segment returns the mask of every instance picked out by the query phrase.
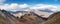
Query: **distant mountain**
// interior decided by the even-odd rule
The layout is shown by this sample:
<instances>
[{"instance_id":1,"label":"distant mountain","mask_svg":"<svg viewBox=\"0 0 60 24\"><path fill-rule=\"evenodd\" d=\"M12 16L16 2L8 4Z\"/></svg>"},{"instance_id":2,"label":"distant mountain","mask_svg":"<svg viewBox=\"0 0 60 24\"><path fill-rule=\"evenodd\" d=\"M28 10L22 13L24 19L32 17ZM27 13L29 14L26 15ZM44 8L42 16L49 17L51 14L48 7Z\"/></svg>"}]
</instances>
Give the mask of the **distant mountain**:
<instances>
[{"instance_id":1,"label":"distant mountain","mask_svg":"<svg viewBox=\"0 0 60 24\"><path fill-rule=\"evenodd\" d=\"M42 10L39 10L39 11L51 13L54 12L49 9L43 9L45 10L40 9Z\"/></svg>"},{"instance_id":2,"label":"distant mountain","mask_svg":"<svg viewBox=\"0 0 60 24\"><path fill-rule=\"evenodd\" d=\"M37 9L39 11L44 12L53 13L54 11L49 10L51 9L47 9L41 10L43 9ZM30 10L26 11L15 11L17 12L11 11L7 11L10 12L12 14L22 13L26 13ZM33 12L36 10L34 9L32 9L32 13Z\"/></svg>"},{"instance_id":3,"label":"distant mountain","mask_svg":"<svg viewBox=\"0 0 60 24\"><path fill-rule=\"evenodd\" d=\"M23 13L27 13L27 11L17 11L15 12L11 11L7 11L10 12L12 14Z\"/></svg>"},{"instance_id":4,"label":"distant mountain","mask_svg":"<svg viewBox=\"0 0 60 24\"><path fill-rule=\"evenodd\" d=\"M48 9L43 10L39 10L39 8L37 11L34 9L33 8L31 12L33 12L40 16L47 18L50 17L48 16L52 14L50 13L54 12ZM30 11L17 11L15 12L11 11L7 11L14 15L20 17L20 16L28 13Z\"/></svg>"}]
</instances>

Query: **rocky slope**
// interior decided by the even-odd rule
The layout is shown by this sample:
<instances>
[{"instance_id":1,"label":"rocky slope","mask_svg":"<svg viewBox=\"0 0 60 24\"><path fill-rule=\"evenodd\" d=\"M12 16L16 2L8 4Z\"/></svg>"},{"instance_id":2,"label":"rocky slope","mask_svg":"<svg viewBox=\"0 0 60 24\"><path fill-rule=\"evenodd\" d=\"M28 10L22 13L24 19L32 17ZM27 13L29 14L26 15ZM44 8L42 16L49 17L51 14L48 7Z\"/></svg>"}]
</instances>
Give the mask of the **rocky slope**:
<instances>
[{"instance_id":1,"label":"rocky slope","mask_svg":"<svg viewBox=\"0 0 60 24\"><path fill-rule=\"evenodd\" d=\"M60 24L60 12L59 12L52 14L49 18L44 24Z\"/></svg>"},{"instance_id":2,"label":"rocky slope","mask_svg":"<svg viewBox=\"0 0 60 24\"><path fill-rule=\"evenodd\" d=\"M6 24L16 24L19 21L16 19L17 18L12 15L11 14L4 10L0 10L1 20L3 20L2 22L0 22L1 23L3 22L5 24L6 23ZM3 17L4 19L2 19ZM4 20L5 19L5 20ZM3 22L4 21L4 22Z\"/></svg>"},{"instance_id":3,"label":"rocky slope","mask_svg":"<svg viewBox=\"0 0 60 24\"><path fill-rule=\"evenodd\" d=\"M40 17L40 18L36 16L32 11L30 14L26 14L21 17L20 19L21 23L23 20L23 23L34 24L40 24L45 21Z\"/></svg>"},{"instance_id":4,"label":"rocky slope","mask_svg":"<svg viewBox=\"0 0 60 24\"><path fill-rule=\"evenodd\" d=\"M42 16L35 14L37 13L31 12L27 14L23 15L19 18L12 15L8 12L4 10L0 10L0 24L60 24L60 12L57 12L51 15L49 16L51 17L46 18L40 17Z\"/></svg>"},{"instance_id":5,"label":"rocky slope","mask_svg":"<svg viewBox=\"0 0 60 24\"><path fill-rule=\"evenodd\" d=\"M9 24L8 20L3 17L0 15L0 24Z\"/></svg>"}]
</instances>

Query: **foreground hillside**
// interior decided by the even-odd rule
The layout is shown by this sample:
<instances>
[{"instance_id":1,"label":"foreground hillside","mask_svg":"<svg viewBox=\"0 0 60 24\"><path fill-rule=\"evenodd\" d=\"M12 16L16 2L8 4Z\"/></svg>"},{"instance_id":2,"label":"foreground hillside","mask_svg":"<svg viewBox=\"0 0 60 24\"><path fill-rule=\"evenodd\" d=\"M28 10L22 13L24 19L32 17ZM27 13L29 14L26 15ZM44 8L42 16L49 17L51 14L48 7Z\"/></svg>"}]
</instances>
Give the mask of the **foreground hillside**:
<instances>
[{"instance_id":1,"label":"foreground hillside","mask_svg":"<svg viewBox=\"0 0 60 24\"><path fill-rule=\"evenodd\" d=\"M3 24L17 24L18 20L17 18L12 15L8 12L4 10L0 10L0 23Z\"/></svg>"},{"instance_id":2,"label":"foreground hillside","mask_svg":"<svg viewBox=\"0 0 60 24\"><path fill-rule=\"evenodd\" d=\"M43 22L44 21L40 18L39 18L33 14L34 13L24 15L20 18L15 17L8 12L4 10L0 10L0 16L1 14L0 20L1 18L0 23L3 24L39 24Z\"/></svg>"},{"instance_id":3,"label":"foreground hillside","mask_svg":"<svg viewBox=\"0 0 60 24\"><path fill-rule=\"evenodd\" d=\"M49 16L51 17L45 18L44 18L38 15L33 12L31 12L28 14L23 15L19 18L20 17L16 17L12 15L8 12L4 10L0 10L0 24L60 24L60 12L57 12L51 15Z\"/></svg>"},{"instance_id":4,"label":"foreground hillside","mask_svg":"<svg viewBox=\"0 0 60 24\"><path fill-rule=\"evenodd\" d=\"M9 24L7 19L6 19L0 15L0 24Z\"/></svg>"},{"instance_id":5,"label":"foreground hillside","mask_svg":"<svg viewBox=\"0 0 60 24\"><path fill-rule=\"evenodd\" d=\"M58 13L55 13L50 16L48 22L47 20L45 24L60 24L60 12L56 12Z\"/></svg>"}]
</instances>

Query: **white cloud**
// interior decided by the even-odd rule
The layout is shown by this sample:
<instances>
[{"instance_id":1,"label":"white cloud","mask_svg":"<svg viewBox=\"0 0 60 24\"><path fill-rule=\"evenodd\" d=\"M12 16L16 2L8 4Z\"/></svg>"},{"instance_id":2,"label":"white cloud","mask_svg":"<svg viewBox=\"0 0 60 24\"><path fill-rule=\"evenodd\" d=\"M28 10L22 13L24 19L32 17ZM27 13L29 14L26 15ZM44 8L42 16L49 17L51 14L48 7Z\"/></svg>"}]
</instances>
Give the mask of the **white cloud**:
<instances>
[{"instance_id":1,"label":"white cloud","mask_svg":"<svg viewBox=\"0 0 60 24\"><path fill-rule=\"evenodd\" d=\"M37 4L33 6L29 7L31 5L26 4L22 4L12 3L13 4L8 4L0 5L0 8L3 9L12 11L16 11L22 9L22 8L26 8L37 9L44 9L42 10L46 9L49 9L53 11L60 11L60 6L57 6L45 4ZM0 0L0 4L4 3L6 0ZM53 1L57 1L59 0L55 0Z\"/></svg>"},{"instance_id":2,"label":"white cloud","mask_svg":"<svg viewBox=\"0 0 60 24\"><path fill-rule=\"evenodd\" d=\"M53 11L60 11L60 6L57 6L45 4L37 4L33 6L31 6L27 4L23 4L11 3L13 4L8 4L0 5L0 8L3 9L13 11L18 11L25 8L36 9L40 9L44 10L45 9L49 9Z\"/></svg>"},{"instance_id":3,"label":"white cloud","mask_svg":"<svg viewBox=\"0 0 60 24\"><path fill-rule=\"evenodd\" d=\"M8 5L6 4L4 5L0 5L0 8L3 9L7 9L8 7Z\"/></svg>"},{"instance_id":4,"label":"white cloud","mask_svg":"<svg viewBox=\"0 0 60 24\"><path fill-rule=\"evenodd\" d=\"M60 11L58 10L60 7L58 6L51 5L45 4L37 4L32 7L30 8L33 9L44 9L42 10L47 9L49 9L53 11L58 11L56 10Z\"/></svg>"},{"instance_id":5,"label":"white cloud","mask_svg":"<svg viewBox=\"0 0 60 24\"><path fill-rule=\"evenodd\" d=\"M29 6L27 4L23 4L18 6L21 8L27 8Z\"/></svg>"},{"instance_id":6,"label":"white cloud","mask_svg":"<svg viewBox=\"0 0 60 24\"><path fill-rule=\"evenodd\" d=\"M8 4L0 5L0 8L5 10L16 11L19 9L19 10L22 9L23 9L28 7L28 4L18 4L14 3L12 4Z\"/></svg>"}]
</instances>

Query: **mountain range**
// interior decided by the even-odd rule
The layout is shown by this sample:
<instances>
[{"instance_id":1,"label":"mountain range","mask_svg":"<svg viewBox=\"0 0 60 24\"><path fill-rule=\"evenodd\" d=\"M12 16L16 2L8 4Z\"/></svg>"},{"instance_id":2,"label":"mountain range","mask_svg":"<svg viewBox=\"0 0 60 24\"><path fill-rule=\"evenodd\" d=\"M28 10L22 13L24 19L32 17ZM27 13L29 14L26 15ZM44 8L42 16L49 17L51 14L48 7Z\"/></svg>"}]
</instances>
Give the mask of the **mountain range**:
<instances>
[{"instance_id":1,"label":"mountain range","mask_svg":"<svg viewBox=\"0 0 60 24\"><path fill-rule=\"evenodd\" d=\"M16 17L9 12L4 10L0 10L0 24L60 24L60 12L52 13L54 14L49 15L49 17L47 18L41 17L39 14L38 16L38 11L36 9L37 12L30 12L23 15L19 18L20 17ZM39 10L39 12L40 12L40 11ZM47 13L46 12L46 14L47 14Z\"/></svg>"},{"instance_id":2,"label":"mountain range","mask_svg":"<svg viewBox=\"0 0 60 24\"><path fill-rule=\"evenodd\" d=\"M41 16L46 18L50 16L48 15L50 15L54 12L48 9L43 10L37 9L39 10L32 9L31 12L33 12ZM20 17L22 15L29 13L29 9L28 11L17 11L15 12L11 11L7 11L14 15Z\"/></svg>"}]
</instances>

